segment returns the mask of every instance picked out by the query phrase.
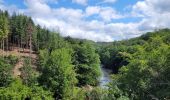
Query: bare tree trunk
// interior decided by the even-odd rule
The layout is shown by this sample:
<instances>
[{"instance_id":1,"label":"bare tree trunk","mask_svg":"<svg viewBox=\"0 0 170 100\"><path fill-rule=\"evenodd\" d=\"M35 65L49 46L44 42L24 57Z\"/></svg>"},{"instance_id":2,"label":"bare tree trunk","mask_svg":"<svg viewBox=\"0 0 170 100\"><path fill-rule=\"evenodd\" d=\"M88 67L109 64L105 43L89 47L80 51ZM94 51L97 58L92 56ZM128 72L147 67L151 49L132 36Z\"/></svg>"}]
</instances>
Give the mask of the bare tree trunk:
<instances>
[{"instance_id":1,"label":"bare tree trunk","mask_svg":"<svg viewBox=\"0 0 170 100\"><path fill-rule=\"evenodd\" d=\"M1 41L1 48L3 51L3 38Z\"/></svg>"},{"instance_id":2,"label":"bare tree trunk","mask_svg":"<svg viewBox=\"0 0 170 100\"><path fill-rule=\"evenodd\" d=\"M11 43L12 47L11 45L11 50L13 50L14 40L13 36L11 39L12 42Z\"/></svg>"},{"instance_id":3,"label":"bare tree trunk","mask_svg":"<svg viewBox=\"0 0 170 100\"><path fill-rule=\"evenodd\" d=\"M29 56L30 56L30 65L31 65L31 53L32 53L32 32L33 32L33 27L32 27L32 24L30 19L30 23L28 24L27 31L28 33L27 33L27 36L26 36L29 41L28 41L29 42L29 48L30 50L29 50L30 52L29 52L30 53ZM28 36L28 37L27 37Z\"/></svg>"},{"instance_id":4,"label":"bare tree trunk","mask_svg":"<svg viewBox=\"0 0 170 100\"><path fill-rule=\"evenodd\" d=\"M2 46L3 50L3 59L4 57L4 38L3 41L3 48Z\"/></svg>"},{"instance_id":5,"label":"bare tree trunk","mask_svg":"<svg viewBox=\"0 0 170 100\"><path fill-rule=\"evenodd\" d=\"M19 58L20 56L20 45L19 36L18 38L18 46Z\"/></svg>"},{"instance_id":6,"label":"bare tree trunk","mask_svg":"<svg viewBox=\"0 0 170 100\"><path fill-rule=\"evenodd\" d=\"M29 42L30 46L30 56L29 54L30 58L30 66L31 64L31 60L32 48L32 37L30 33L30 44Z\"/></svg>"},{"instance_id":7,"label":"bare tree trunk","mask_svg":"<svg viewBox=\"0 0 170 100\"><path fill-rule=\"evenodd\" d=\"M12 45L12 51L14 49L14 45L15 39L16 38L12 37L12 42L13 40Z\"/></svg>"},{"instance_id":8,"label":"bare tree trunk","mask_svg":"<svg viewBox=\"0 0 170 100\"><path fill-rule=\"evenodd\" d=\"M2 39L0 42L0 49L2 49Z\"/></svg>"},{"instance_id":9,"label":"bare tree trunk","mask_svg":"<svg viewBox=\"0 0 170 100\"><path fill-rule=\"evenodd\" d=\"M8 44L8 36L6 39L6 53L8 56L8 49L9 51Z\"/></svg>"},{"instance_id":10,"label":"bare tree trunk","mask_svg":"<svg viewBox=\"0 0 170 100\"><path fill-rule=\"evenodd\" d=\"M38 50L37 50L39 53L39 40L38 39L40 38L37 38L37 46Z\"/></svg>"},{"instance_id":11,"label":"bare tree trunk","mask_svg":"<svg viewBox=\"0 0 170 100\"><path fill-rule=\"evenodd\" d=\"M8 36L6 39L6 49L8 52Z\"/></svg>"},{"instance_id":12,"label":"bare tree trunk","mask_svg":"<svg viewBox=\"0 0 170 100\"><path fill-rule=\"evenodd\" d=\"M20 48L19 42L19 38L17 42L18 42L18 53L19 51L19 46Z\"/></svg>"},{"instance_id":13,"label":"bare tree trunk","mask_svg":"<svg viewBox=\"0 0 170 100\"><path fill-rule=\"evenodd\" d=\"M20 44L20 48L23 53L22 41L22 38L21 36Z\"/></svg>"},{"instance_id":14,"label":"bare tree trunk","mask_svg":"<svg viewBox=\"0 0 170 100\"><path fill-rule=\"evenodd\" d=\"M28 35L26 35L26 49L28 49L28 47L29 41L28 43L29 39L28 41Z\"/></svg>"},{"instance_id":15,"label":"bare tree trunk","mask_svg":"<svg viewBox=\"0 0 170 100\"><path fill-rule=\"evenodd\" d=\"M2 39L0 42L0 48L2 51Z\"/></svg>"}]
</instances>

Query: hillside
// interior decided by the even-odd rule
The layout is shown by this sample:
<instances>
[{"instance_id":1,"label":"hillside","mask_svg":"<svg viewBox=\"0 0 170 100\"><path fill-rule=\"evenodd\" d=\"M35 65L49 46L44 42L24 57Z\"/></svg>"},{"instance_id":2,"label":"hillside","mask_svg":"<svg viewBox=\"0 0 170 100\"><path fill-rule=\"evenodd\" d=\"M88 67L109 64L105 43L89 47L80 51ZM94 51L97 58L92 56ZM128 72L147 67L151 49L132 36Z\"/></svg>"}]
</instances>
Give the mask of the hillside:
<instances>
[{"instance_id":1,"label":"hillside","mask_svg":"<svg viewBox=\"0 0 170 100\"><path fill-rule=\"evenodd\" d=\"M153 32L150 32L143 35L139 37L127 40L113 42L113 43L108 45L107 43L102 45L100 49L98 51L101 58L101 63L107 68L112 69L113 73L114 73L113 77L113 81L111 86L113 91L119 91L119 93L125 95L125 93L128 98L140 99L144 100L145 99L162 99L164 98L169 99L170 92L169 91L169 79L170 64L169 66L170 58L170 29L164 29Z\"/></svg>"},{"instance_id":2,"label":"hillside","mask_svg":"<svg viewBox=\"0 0 170 100\"><path fill-rule=\"evenodd\" d=\"M100 69L100 63L99 56L96 52L93 41L77 39L75 39L68 37L62 38L59 33L53 32L47 29L35 24L30 17L23 15L15 15L10 16L7 11L0 11L0 58L0 99L4 100L12 98L19 100L36 99L50 100L57 99L61 99L66 100L71 99L75 100L78 99L83 100L87 98L86 93L92 91L91 86L95 87L99 85ZM80 97L77 95L81 94Z\"/></svg>"}]
</instances>

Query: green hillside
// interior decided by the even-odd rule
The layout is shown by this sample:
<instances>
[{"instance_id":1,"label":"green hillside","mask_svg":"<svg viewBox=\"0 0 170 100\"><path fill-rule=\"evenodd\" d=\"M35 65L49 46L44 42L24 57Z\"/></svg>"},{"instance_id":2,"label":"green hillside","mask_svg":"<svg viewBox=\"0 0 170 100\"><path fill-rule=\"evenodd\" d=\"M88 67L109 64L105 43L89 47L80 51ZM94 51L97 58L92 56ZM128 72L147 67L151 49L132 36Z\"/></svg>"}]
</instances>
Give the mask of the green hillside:
<instances>
[{"instance_id":1,"label":"green hillside","mask_svg":"<svg viewBox=\"0 0 170 100\"><path fill-rule=\"evenodd\" d=\"M114 73L113 78L113 82L110 84L111 88L110 88L113 94L116 93L114 100L118 97L118 98L122 96L126 96L131 99L144 100L148 99L149 100L153 98L157 98L162 100L163 98L168 99L170 98L170 85L169 87L170 77L169 75L170 71L170 29L163 29L154 32L150 32L143 35L139 37L127 40L113 42L112 44L106 45L102 45L100 49L99 50L98 49L102 64L107 68L112 69L113 73Z\"/></svg>"}]
</instances>

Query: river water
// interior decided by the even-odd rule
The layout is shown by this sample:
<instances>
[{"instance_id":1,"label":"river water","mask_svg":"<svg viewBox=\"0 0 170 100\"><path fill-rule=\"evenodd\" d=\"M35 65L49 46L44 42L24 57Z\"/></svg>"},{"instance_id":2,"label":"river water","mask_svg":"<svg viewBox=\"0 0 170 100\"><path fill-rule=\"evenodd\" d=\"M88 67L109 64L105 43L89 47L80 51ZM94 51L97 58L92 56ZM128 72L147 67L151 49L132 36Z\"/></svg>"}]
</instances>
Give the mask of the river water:
<instances>
[{"instance_id":1,"label":"river water","mask_svg":"<svg viewBox=\"0 0 170 100\"><path fill-rule=\"evenodd\" d=\"M100 82L100 86L104 88L108 88L107 87L106 85L110 82L111 82L111 80L110 75L112 71L109 69L107 69L101 66L100 68L101 70L102 76L101 74Z\"/></svg>"}]
</instances>

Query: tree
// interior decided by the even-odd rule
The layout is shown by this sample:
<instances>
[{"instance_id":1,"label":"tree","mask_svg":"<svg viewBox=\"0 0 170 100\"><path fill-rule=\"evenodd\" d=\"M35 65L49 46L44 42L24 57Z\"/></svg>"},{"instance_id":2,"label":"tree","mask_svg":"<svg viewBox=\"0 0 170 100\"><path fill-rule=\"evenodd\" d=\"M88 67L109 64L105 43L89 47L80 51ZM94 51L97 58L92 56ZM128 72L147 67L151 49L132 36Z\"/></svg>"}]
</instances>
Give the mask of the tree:
<instances>
[{"instance_id":1,"label":"tree","mask_svg":"<svg viewBox=\"0 0 170 100\"><path fill-rule=\"evenodd\" d=\"M122 43L121 45L125 46L124 53L120 48L116 54L117 55L116 59L118 58L118 60L114 59L115 63L121 64L122 62L125 63L124 66L119 68L119 73L114 75L113 74L113 79L109 87L109 95L111 95L114 97L128 96L128 98L133 100L140 99L144 99L148 100L153 99L169 99L169 89L170 91L169 84L170 79L169 76L169 55L170 47L167 41L167 36L169 35L170 31L168 30L160 30L160 31L149 33L141 37L134 39L126 40L126 42L121 41ZM144 42L142 43L138 43L142 41L144 40ZM119 98L115 98L113 99L117 99ZM128 61L128 63L125 62Z\"/></svg>"},{"instance_id":2,"label":"tree","mask_svg":"<svg viewBox=\"0 0 170 100\"><path fill-rule=\"evenodd\" d=\"M44 59L45 61L45 63L42 63L42 74L40 78L40 84L54 92L54 97L57 99L63 99L63 100L71 98L74 86L75 82L76 84L75 73L73 69L73 65L71 63L71 54L70 50L65 48L61 48L63 49L58 49L51 52L47 62L46 63L46 58L41 58L41 62ZM40 51L40 54L42 54L43 51ZM42 57L44 56L39 55Z\"/></svg>"},{"instance_id":3,"label":"tree","mask_svg":"<svg viewBox=\"0 0 170 100\"><path fill-rule=\"evenodd\" d=\"M11 65L6 63L4 59L0 58L0 87L4 87L9 85L9 84L12 80L12 74L11 76L12 72L12 70L11 72L12 68Z\"/></svg>"},{"instance_id":4,"label":"tree","mask_svg":"<svg viewBox=\"0 0 170 100\"><path fill-rule=\"evenodd\" d=\"M5 88L6 87L0 88L0 99L3 100L27 100L27 99L31 100L29 99L34 100L53 100L52 95L53 94L49 91L42 90L44 89L41 87L35 86L31 88L26 86L22 84L21 80L14 80L9 86Z\"/></svg>"},{"instance_id":5,"label":"tree","mask_svg":"<svg viewBox=\"0 0 170 100\"><path fill-rule=\"evenodd\" d=\"M30 59L30 63L31 65L31 61L32 47L32 35L34 30L33 27L33 22L31 18L29 18L27 29L27 33L29 38L29 47Z\"/></svg>"},{"instance_id":6,"label":"tree","mask_svg":"<svg viewBox=\"0 0 170 100\"><path fill-rule=\"evenodd\" d=\"M7 38L8 38L9 28L8 21L8 17L6 12L0 11L0 40L2 40L1 43L3 51L4 51L5 46L4 48L5 44L4 40ZM4 54L4 52L2 53ZM3 55L3 56L4 56L5 55Z\"/></svg>"},{"instance_id":7,"label":"tree","mask_svg":"<svg viewBox=\"0 0 170 100\"><path fill-rule=\"evenodd\" d=\"M31 59L25 58L24 64L22 68L21 69L21 78L24 84L28 86L32 86L36 84L37 84L37 78L38 76L36 72L32 67L32 65L30 65L30 61L29 60Z\"/></svg>"},{"instance_id":8,"label":"tree","mask_svg":"<svg viewBox=\"0 0 170 100\"><path fill-rule=\"evenodd\" d=\"M74 50L75 53L74 54L73 63L75 66L76 73L78 74L77 77L78 81L79 81L78 85L92 85L94 86L98 84L98 80L100 75L100 63L98 53L97 55L95 49L91 44L87 43L83 43L83 42L78 45L75 45Z\"/></svg>"}]
</instances>

